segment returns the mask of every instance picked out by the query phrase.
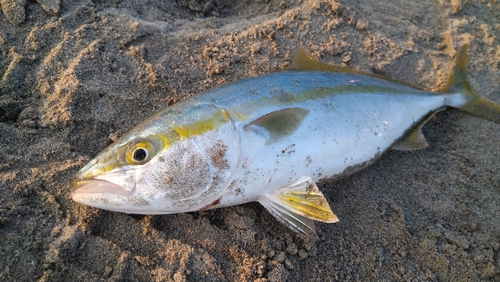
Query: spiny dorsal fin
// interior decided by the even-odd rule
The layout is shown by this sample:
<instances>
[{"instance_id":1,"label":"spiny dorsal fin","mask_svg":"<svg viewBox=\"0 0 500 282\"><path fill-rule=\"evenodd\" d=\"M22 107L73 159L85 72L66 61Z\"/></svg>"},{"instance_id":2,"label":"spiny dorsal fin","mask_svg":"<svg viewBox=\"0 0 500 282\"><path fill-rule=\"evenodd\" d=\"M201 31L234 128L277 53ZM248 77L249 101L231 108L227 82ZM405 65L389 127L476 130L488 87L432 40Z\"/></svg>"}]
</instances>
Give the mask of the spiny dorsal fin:
<instances>
[{"instance_id":1,"label":"spiny dorsal fin","mask_svg":"<svg viewBox=\"0 0 500 282\"><path fill-rule=\"evenodd\" d=\"M286 108L284 109L272 112L260 117L252 122L244 126L244 130L255 129L255 125L266 130L267 144L274 143L282 138L293 134L300 125L309 112L309 110L301 108ZM258 132L260 130L255 130Z\"/></svg>"},{"instance_id":2,"label":"spiny dorsal fin","mask_svg":"<svg viewBox=\"0 0 500 282\"><path fill-rule=\"evenodd\" d=\"M276 218L293 230L299 232L309 235L313 235L315 231L313 220L329 223L339 222L337 216L333 214L325 197L309 176L303 176L296 182L278 189L260 197L258 201Z\"/></svg>"}]
</instances>

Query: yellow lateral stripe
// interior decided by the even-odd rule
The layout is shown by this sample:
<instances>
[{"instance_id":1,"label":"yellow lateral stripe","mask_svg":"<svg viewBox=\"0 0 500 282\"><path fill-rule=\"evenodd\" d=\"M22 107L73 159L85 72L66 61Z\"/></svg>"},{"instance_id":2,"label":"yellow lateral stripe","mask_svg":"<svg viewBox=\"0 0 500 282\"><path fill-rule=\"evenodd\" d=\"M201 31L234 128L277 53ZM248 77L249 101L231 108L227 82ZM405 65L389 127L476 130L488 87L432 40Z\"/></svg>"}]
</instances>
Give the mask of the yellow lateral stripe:
<instances>
[{"instance_id":1,"label":"yellow lateral stripe","mask_svg":"<svg viewBox=\"0 0 500 282\"><path fill-rule=\"evenodd\" d=\"M211 115L205 119L193 122L194 123L188 124L175 126L171 129L182 139L186 139L190 136L198 136L204 133L218 128L227 122L231 120L229 114L226 110L222 109L218 109Z\"/></svg>"},{"instance_id":2,"label":"yellow lateral stripe","mask_svg":"<svg viewBox=\"0 0 500 282\"><path fill-rule=\"evenodd\" d=\"M235 111L230 110L225 112L228 114L228 118L230 118L230 116L233 116L236 120L241 121L243 121L247 119L248 117L248 115L244 115Z\"/></svg>"}]
</instances>

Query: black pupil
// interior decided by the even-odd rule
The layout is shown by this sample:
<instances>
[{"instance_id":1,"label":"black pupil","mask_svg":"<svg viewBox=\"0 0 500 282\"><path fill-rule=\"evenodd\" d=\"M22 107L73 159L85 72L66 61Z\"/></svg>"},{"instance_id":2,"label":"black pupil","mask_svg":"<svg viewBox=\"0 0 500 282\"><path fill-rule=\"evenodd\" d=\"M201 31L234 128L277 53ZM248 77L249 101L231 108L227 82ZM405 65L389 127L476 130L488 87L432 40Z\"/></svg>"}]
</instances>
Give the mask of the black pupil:
<instances>
[{"instance_id":1,"label":"black pupil","mask_svg":"<svg viewBox=\"0 0 500 282\"><path fill-rule=\"evenodd\" d=\"M133 158L134 160L139 162L145 160L147 156L147 152L142 148L137 148L133 153Z\"/></svg>"}]
</instances>

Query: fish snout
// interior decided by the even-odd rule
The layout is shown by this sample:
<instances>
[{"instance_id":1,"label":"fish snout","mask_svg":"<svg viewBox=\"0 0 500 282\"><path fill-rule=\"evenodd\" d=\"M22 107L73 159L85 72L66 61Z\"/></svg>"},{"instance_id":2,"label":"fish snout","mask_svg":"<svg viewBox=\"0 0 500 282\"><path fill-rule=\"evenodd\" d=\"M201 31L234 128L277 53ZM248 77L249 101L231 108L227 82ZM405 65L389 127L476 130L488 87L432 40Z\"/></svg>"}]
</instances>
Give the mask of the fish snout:
<instances>
[{"instance_id":1,"label":"fish snout","mask_svg":"<svg viewBox=\"0 0 500 282\"><path fill-rule=\"evenodd\" d=\"M82 203L86 201L90 196L99 194L102 195L115 195L130 196L134 189L128 190L122 186L112 182L106 180L98 179L79 179L77 178L71 183L70 188L71 192L71 196L74 201Z\"/></svg>"}]
</instances>

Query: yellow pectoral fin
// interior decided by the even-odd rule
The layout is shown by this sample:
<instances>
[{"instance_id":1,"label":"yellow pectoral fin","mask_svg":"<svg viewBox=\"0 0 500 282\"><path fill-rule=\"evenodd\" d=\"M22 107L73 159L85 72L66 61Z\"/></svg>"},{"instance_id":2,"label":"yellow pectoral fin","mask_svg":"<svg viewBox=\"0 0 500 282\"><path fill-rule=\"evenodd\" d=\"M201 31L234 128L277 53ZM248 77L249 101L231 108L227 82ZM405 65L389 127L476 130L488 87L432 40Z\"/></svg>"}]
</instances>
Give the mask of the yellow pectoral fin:
<instances>
[{"instance_id":1,"label":"yellow pectoral fin","mask_svg":"<svg viewBox=\"0 0 500 282\"><path fill-rule=\"evenodd\" d=\"M330 223L334 223L339 221L337 217L331 210L327 201L322 193L310 177L304 176L296 182L274 191L259 198L259 202L276 218L293 230L304 233L308 235L313 235L315 230L313 220Z\"/></svg>"}]
</instances>

